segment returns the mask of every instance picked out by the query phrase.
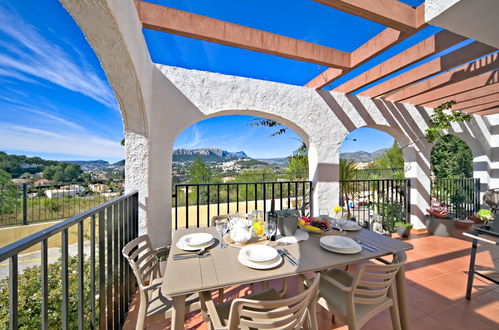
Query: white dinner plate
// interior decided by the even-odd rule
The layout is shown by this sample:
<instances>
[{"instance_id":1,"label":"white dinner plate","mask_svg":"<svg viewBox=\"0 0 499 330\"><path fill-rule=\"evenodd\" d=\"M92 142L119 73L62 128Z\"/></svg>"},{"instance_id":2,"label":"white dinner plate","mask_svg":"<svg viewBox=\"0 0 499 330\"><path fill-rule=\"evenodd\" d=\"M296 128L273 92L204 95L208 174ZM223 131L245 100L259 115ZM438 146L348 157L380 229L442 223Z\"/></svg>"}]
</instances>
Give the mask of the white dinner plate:
<instances>
[{"instance_id":1,"label":"white dinner plate","mask_svg":"<svg viewBox=\"0 0 499 330\"><path fill-rule=\"evenodd\" d=\"M343 230L348 231L358 231L362 229L362 227L356 222L347 220L345 225L343 226ZM339 230L339 228L336 222L333 221L332 224L333 228Z\"/></svg>"},{"instance_id":2,"label":"white dinner plate","mask_svg":"<svg viewBox=\"0 0 499 330\"><path fill-rule=\"evenodd\" d=\"M247 259L246 258L244 254L240 252L238 255L238 261L243 265L247 267L260 270L269 269L279 266L282 262L282 258L279 254L275 259L269 261L261 262L254 262Z\"/></svg>"},{"instance_id":3,"label":"white dinner plate","mask_svg":"<svg viewBox=\"0 0 499 330\"><path fill-rule=\"evenodd\" d=\"M181 239L176 243L176 247L183 250L188 251L194 251L199 250L203 248L207 248L211 246L215 241L216 240L212 238L211 241L208 242L204 244L196 246L192 246L187 244Z\"/></svg>"},{"instance_id":4,"label":"white dinner plate","mask_svg":"<svg viewBox=\"0 0 499 330\"><path fill-rule=\"evenodd\" d=\"M362 247L359 245L358 247L351 249L337 249L323 245L324 244L319 243L321 247L329 251L340 254L354 254L358 253L362 251Z\"/></svg>"},{"instance_id":5,"label":"white dinner plate","mask_svg":"<svg viewBox=\"0 0 499 330\"><path fill-rule=\"evenodd\" d=\"M279 255L276 249L271 247L267 245L252 245L248 246L242 248L240 252L246 259L250 261L259 263L273 260Z\"/></svg>"},{"instance_id":6,"label":"white dinner plate","mask_svg":"<svg viewBox=\"0 0 499 330\"><path fill-rule=\"evenodd\" d=\"M333 248L337 250L350 250L354 249L358 247L358 243L356 242L352 239L347 237L341 236L324 236L326 237L321 237L320 242L322 244L329 247Z\"/></svg>"},{"instance_id":7,"label":"white dinner plate","mask_svg":"<svg viewBox=\"0 0 499 330\"><path fill-rule=\"evenodd\" d=\"M185 235L180 238L181 241L190 246L196 247L202 245L206 244L209 242L213 239L213 235L212 235L208 233L193 233L191 234Z\"/></svg>"}]
</instances>

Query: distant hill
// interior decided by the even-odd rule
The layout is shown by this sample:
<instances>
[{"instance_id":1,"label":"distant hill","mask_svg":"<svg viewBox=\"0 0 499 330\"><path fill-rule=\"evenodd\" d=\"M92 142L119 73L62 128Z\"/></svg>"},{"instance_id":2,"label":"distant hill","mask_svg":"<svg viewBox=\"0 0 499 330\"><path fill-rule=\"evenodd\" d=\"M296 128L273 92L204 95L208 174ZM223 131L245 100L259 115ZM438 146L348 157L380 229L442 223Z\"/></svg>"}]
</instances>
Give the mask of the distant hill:
<instances>
[{"instance_id":1,"label":"distant hill","mask_svg":"<svg viewBox=\"0 0 499 330\"><path fill-rule=\"evenodd\" d=\"M65 161L63 162L69 163L76 164L80 165L83 170L86 171L100 171L105 169L103 168L107 168L110 165L109 162L102 160L93 160L89 161L77 160L73 160L69 161Z\"/></svg>"},{"instance_id":2,"label":"distant hill","mask_svg":"<svg viewBox=\"0 0 499 330\"><path fill-rule=\"evenodd\" d=\"M45 160L39 157L30 157L23 155L17 155L9 154L0 151L0 168L10 174L13 178L17 178L21 175L25 173L35 174L42 171L45 166L49 166L58 164L58 161Z\"/></svg>"},{"instance_id":3,"label":"distant hill","mask_svg":"<svg viewBox=\"0 0 499 330\"><path fill-rule=\"evenodd\" d=\"M271 164L273 164L285 167L288 165L288 158L286 157L282 157L284 158L271 158L265 159L257 158L256 160L266 163Z\"/></svg>"},{"instance_id":4,"label":"distant hill","mask_svg":"<svg viewBox=\"0 0 499 330\"><path fill-rule=\"evenodd\" d=\"M381 149L373 152L371 153L365 151L361 151L345 153L340 153L340 158L345 159L351 159L358 163L361 162L370 162L374 160L383 154L383 152L389 149L384 148L386 149Z\"/></svg>"},{"instance_id":5,"label":"distant hill","mask_svg":"<svg viewBox=\"0 0 499 330\"><path fill-rule=\"evenodd\" d=\"M178 149L174 150L173 157L173 162L179 162L192 161L199 156L203 161L208 162L216 162L233 160L243 158L249 158L243 151L235 152L231 152L215 148L204 148L200 149Z\"/></svg>"}]
</instances>

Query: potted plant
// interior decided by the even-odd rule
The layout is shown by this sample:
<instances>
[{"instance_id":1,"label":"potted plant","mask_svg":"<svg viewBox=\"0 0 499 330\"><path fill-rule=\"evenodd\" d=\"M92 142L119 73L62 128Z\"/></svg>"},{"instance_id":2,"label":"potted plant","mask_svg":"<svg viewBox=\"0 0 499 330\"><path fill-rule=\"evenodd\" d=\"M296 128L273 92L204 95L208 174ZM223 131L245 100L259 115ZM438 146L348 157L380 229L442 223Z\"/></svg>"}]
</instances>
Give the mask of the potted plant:
<instances>
[{"instance_id":1,"label":"potted plant","mask_svg":"<svg viewBox=\"0 0 499 330\"><path fill-rule=\"evenodd\" d=\"M402 237L408 237L410 234L410 232L413 227L414 226L410 223L398 222L395 223L396 230L398 235Z\"/></svg>"},{"instance_id":2,"label":"potted plant","mask_svg":"<svg viewBox=\"0 0 499 330\"><path fill-rule=\"evenodd\" d=\"M487 209L481 209L477 212L476 216L479 220L485 224L494 219L494 216L491 210Z\"/></svg>"},{"instance_id":3,"label":"potted plant","mask_svg":"<svg viewBox=\"0 0 499 330\"><path fill-rule=\"evenodd\" d=\"M282 210L276 211L277 217L277 226L281 235L286 236L294 236L296 232L297 228L297 221L299 217L299 214L297 210L289 209Z\"/></svg>"}]
</instances>

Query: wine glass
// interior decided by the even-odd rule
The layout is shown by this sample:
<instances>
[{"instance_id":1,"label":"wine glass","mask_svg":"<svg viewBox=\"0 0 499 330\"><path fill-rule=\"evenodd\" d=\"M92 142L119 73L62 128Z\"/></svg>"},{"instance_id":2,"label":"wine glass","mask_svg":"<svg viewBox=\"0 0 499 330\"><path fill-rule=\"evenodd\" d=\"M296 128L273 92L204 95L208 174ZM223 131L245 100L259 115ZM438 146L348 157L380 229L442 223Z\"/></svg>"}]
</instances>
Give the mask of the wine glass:
<instances>
[{"instance_id":1,"label":"wine glass","mask_svg":"<svg viewBox=\"0 0 499 330\"><path fill-rule=\"evenodd\" d=\"M223 243L223 238L226 232L227 226L227 224L225 220L221 219L217 219L216 221L215 219L215 226L217 231L221 238L219 246L221 248L226 248L227 246L227 245Z\"/></svg>"},{"instance_id":2,"label":"wine glass","mask_svg":"<svg viewBox=\"0 0 499 330\"><path fill-rule=\"evenodd\" d=\"M319 211L319 218L323 220L326 220L328 217L328 209L326 208L320 208Z\"/></svg>"},{"instance_id":3,"label":"wine glass","mask_svg":"<svg viewBox=\"0 0 499 330\"><path fill-rule=\"evenodd\" d=\"M341 235L344 235L343 229L344 231L344 226L346 225L346 221L347 220L343 219L340 218L335 220L337 226L340 231Z\"/></svg>"},{"instance_id":4,"label":"wine glass","mask_svg":"<svg viewBox=\"0 0 499 330\"><path fill-rule=\"evenodd\" d=\"M267 238L269 241L270 242L272 236L275 235L277 229L277 225L275 220L269 219L265 222L264 226L265 236L266 234Z\"/></svg>"}]
</instances>

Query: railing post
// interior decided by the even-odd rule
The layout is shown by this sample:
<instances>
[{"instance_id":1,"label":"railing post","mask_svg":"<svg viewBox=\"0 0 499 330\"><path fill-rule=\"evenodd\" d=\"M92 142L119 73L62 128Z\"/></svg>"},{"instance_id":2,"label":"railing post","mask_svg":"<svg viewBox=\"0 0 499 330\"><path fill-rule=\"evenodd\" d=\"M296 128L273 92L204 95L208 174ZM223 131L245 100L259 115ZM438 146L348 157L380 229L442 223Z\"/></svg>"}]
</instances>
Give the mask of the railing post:
<instances>
[{"instance_id":1,"label":"railing post","mask_svg":"<svg viewBox=\"0 0 499 330\"><path fill-rule=\"evenodd\" d=\"M475 181L475 209L475 213L479 211L480 207L480 201L481 185L480 180L478 177Z\"/></svg>"},{"instance_id":2,"label":"railing post","mask_svg":"<svg viewBox=\"0 0 499 330\"><path fill-rule=\"evenodd\" d=\"M27 185L28 184L24 183L22 185L22 201L23 219L23 225L27 225L28 223L28 216L27 211L28 213L27 198Z\"/></svg>"}]
</instances>

